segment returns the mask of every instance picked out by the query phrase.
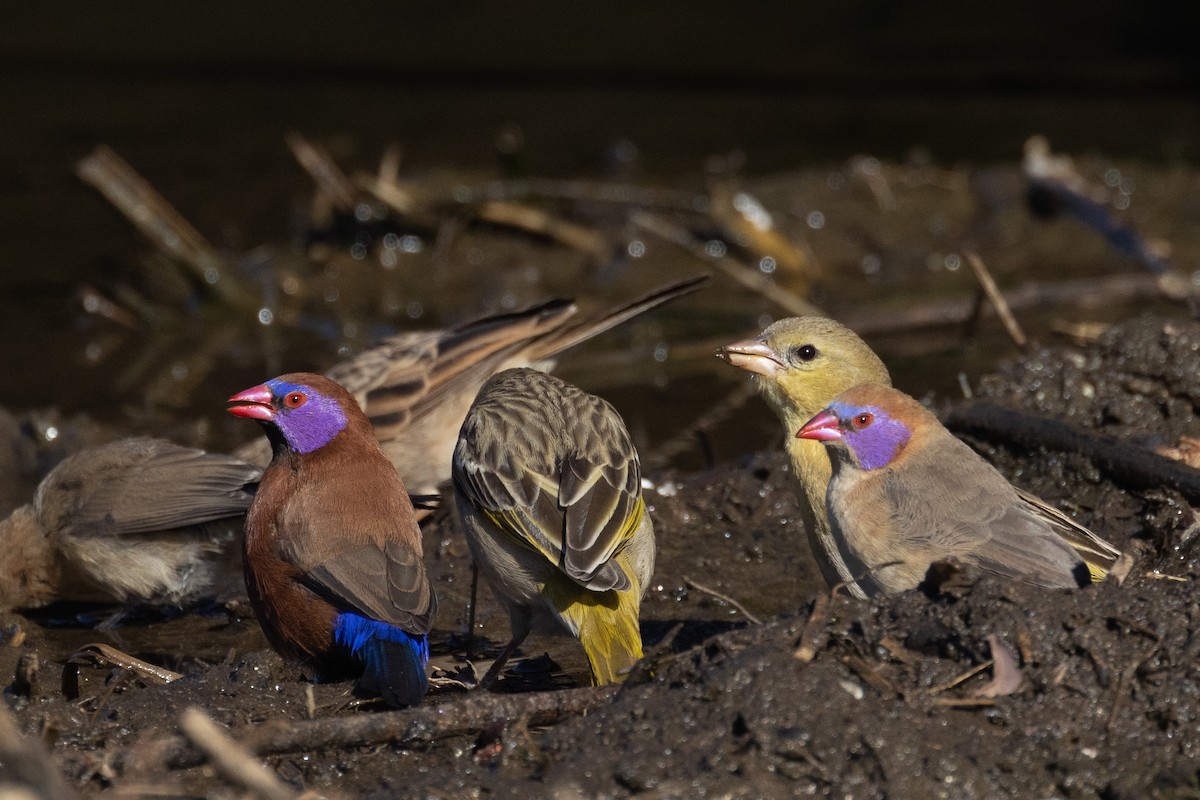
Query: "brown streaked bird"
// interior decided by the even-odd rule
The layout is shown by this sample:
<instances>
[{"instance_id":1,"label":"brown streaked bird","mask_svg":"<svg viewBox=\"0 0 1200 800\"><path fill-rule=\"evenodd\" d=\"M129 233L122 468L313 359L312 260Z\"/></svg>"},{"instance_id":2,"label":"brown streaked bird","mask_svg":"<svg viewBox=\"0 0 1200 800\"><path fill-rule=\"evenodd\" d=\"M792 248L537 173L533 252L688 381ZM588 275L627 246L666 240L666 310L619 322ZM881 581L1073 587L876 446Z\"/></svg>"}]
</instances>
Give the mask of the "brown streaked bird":
<instances>
[{"instance_id":1,"label":"brown streaked bird","mask_svg":"<svg viewBox=\"0 0 1200 800\"><path fill-rule=\"evenodd\" d=\"M418 704L427 689L428 634L437 604L422 558L420 529L405 487L372 433L370 425L353 396L337 383L318 375L293 372L231 396L229 413L261 422L274 453L246 518L243 554L244 573L251 603L269 641L281 655L314 668L320 680L359 676L358 690L398 707Z\"/></svg>"},{"instance_id":2,"label":"brown streaked bird","mask_svg":"<svg viewBox=\"0 0 1200 800\"><path fill-rule=\"evenodd\" d=\"M545 373L530 369L511 369L487 380L467 415L454 453L453 474L456 508L479 570L509 614L512 633L510 642L484 678L484 686L494 681L507 659L532 630L573 634L583 646L595 685L619 682L642 654L638 609L654 569L655 545L652 524L642 499L638 456L619 413L607 402Z\"/></svg>"},{"instance_id":3,"label":"brown streaked bird","mask_svg":"<svg viewBox=\"0 0 1200 800\"><path fill-rule=\"evenodd\" d=\"M784 318L767 327L760 335L725 346L716 355L732 365L751 372L761 394L785 426L790 464L795 474L804 524L816 560L829 585L846 584L851 593L865 597L834 539L826 509L826 495L832 469L826 449L817 441L793 437L797 430L841 393L863 382L891 386L890 375L881 360L859 336L836 321L819 317ZM1018 489L1021 498L1054 525L1057 533L1069 542L1088 563L1094 578L1100 580L1121 553L1094 533L1032 495Z\"/></svg>"},{"instance_id":4,"label":"brown streaked bird","mask_svg":"<svg viewBox=\"0 0 1200 800\"><path fill-rule=\"evenodd\" d=\"M219 582L220 552L228 550L241 526L241 516L250 505L261 469L239 460L151 438L127 438L77 452L60 462L41 482L31 503L19 508L0 524L0 547L6 555L0 563L0 607L37 607L57 600L178 605L206 596Z\"/></svg>"},{"instance_id":5,"label":"brown streaked bird","mask_svg":"<svg viewBox=\"0 0 1200 800\"><path fill-rule=\"evenodd\" d=\"M1077 588L1091 583L1088 565L1045 517L1032 508L996 469L952 434L920 402L897 390L877 384L864 384L845 391L798 430L796 438L823 444L831 455L833 469L826 502L833 538L858 587L869 596L895 593L918 587L932 563L952 558L990 572L1045 588Z\"/></svg>"},{"instance_id":6,"label":"brown streaked bird","mask_svg":"<svg viewBox=\"0 0 1200 800\"><path fill-rule=\"evenodd\" d=\"M571 301L555 300L517 312L491 316L451 329L396 334L327 371L327 376L351 392L365 411L382 446L413 495L437 494L440 485L449 479L453 451L462 422L479 389L492 374L509 368L530 366L548 371L562 352L658 306L699 289L707 275L670 283L583 321L572 321L578 307ZM266 446L257 441L238 451L238 456L255 463L267 462Z\"/></svg>"}]
</instances>

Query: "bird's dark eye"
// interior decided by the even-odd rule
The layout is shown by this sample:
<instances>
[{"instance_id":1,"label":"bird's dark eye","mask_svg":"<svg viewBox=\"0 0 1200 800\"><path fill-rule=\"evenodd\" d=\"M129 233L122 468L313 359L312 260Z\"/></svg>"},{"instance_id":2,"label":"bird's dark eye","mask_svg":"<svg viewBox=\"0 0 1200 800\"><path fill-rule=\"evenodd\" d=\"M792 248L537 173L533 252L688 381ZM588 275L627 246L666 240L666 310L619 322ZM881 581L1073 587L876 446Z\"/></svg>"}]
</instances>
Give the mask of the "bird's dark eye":
<instances>
[{"instance_id":1,"label":"bird's dark eye","mask_svg":"<svg viewBox=\"0 0 1200 800\"><path fill-rule=\"evenodd\" d=\"M818 354L817 348L811 344L803 344L792 349L792 356L794 361L803 362L809 362L816 358Z\"/></svg>"},{"instance_id":2,"label":"bird's dark eye","mask_svg":"<svg viewBox=\"0 0 1200 800\"><path fill-rule=\"evenodd\" d=\"M854 417L852 421L852 426L856 429L863 429L871 425L874 419L871 413L864 412Z\"/></svg>"},{"instance_id":3,"label":"bird's dark eye","mask_svg":"<svg viewBox=\"0 0 1200 800\"><path fill-rule=\"evenodd\" d=\"M308 398L303 392L295 391L287 394L284 399L284 404L286 407L294 409L299 407L306 403Z\"/></svg>"}]
</instances>

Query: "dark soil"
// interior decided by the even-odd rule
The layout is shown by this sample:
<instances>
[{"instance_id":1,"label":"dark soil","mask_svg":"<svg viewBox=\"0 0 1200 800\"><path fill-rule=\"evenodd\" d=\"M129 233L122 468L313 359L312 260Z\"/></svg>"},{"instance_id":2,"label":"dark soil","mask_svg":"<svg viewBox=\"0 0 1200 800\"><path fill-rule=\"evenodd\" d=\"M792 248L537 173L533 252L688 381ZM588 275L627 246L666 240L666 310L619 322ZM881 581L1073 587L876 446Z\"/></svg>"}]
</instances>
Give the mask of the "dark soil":
<instances>
[{"instance_id":1,"label":"dark soil","mask_svg":"<svg viewBox=\"0 0 1200 800\"><path fill-rule=\"evenodd\" d=\"M981 448L1015 482L1059 504L1138 558L1127 579L1073 592L1047 593L966 573L917 591L869 603L834 594L823 621L809 619L824 590L810 561L783 457L770 452L697 474L656 473L647 495L658 532L660 569L643 608L648 657L610 704L544 729L503 718L486 731L400 746L384 743L271 756L266 761L294 789L364 797L727 797L1180 798L1200 793L1200 614L1194 599L1200 573L1190 507L1171 490L1128 491L1080 455L1029 451L990 442ZM9 676L21 651L41 654L41 669L31 697L5 691L22 730L51 744L53 757L72 784L86 791L118 789L135 794L231 797L241 794L208 766L172 771L154 757L154 745L176 735L180 711L197 704L223 724L241 729L273 720L300 721L307 717L306 684L296 670L265 650L254 620L228 613L133 623L117 630L135 654L155 662L151 632L167 628L198 643L193 658L169 663L187 674L170 685L146 685L120 670L82 668L82 696L68 701L59 690L63 646L97 637L94 631L45 628L47 618L6 617L29 637L24 648L0 648L0 671ZM1038 349L982 380L975 393L1119 437L1131 448L1167 444L1197 431L1195 409L1200 393L1200 324L1146 317L1116 326L1091 345ZM445 518L435 518L426 535L427 554L443 601L434 661L450 667L464 655L462 615L469 578L466 549ZM533 694L578 682L586 675L579 649L569 638L528 641L525 661L498 689ZM993 635L1016 653L1023 679L1015 692L986 698ZM350 684L315 686L315 717L371 713L347 708ZM507 635L506 620L486 596L480 606L480 632L492 651ZM765 622L753 624L731 606L687 585L688 579L741 601ZM472 699L447 688L428 698L451 713ZM810 662L794 656L806 626L817 648Z\"/></svg>"}]
</instances>

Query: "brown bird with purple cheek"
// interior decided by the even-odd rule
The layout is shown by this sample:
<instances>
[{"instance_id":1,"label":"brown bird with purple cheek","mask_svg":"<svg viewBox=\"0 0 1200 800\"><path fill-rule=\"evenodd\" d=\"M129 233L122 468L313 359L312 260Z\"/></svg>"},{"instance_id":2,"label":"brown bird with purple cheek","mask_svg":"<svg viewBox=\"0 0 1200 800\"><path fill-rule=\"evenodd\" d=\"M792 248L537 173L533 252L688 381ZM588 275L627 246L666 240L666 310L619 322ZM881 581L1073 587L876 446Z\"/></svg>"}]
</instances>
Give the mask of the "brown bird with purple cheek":
<instances>
[{"instance_id":1,"label":"brown bird with purple cheek","mask_svg":"<svg viewBox=\"0 0 1200 800\"><path fill-rule=\"evenodd\" d=\"M321 680L361 675L360 692L381 695L390 706L409 706L419 703L427 688L428 633L437 603L424 566L419 528L405 487L372 433L371 426L352 395L335 382L316 374L296 373L282 376L230 397L229 413L260 421L272 446L273 458L263 475L245 527L244 568L249 599L269 640L280 654L315 668Z\"/></svg>"}]
</instances>

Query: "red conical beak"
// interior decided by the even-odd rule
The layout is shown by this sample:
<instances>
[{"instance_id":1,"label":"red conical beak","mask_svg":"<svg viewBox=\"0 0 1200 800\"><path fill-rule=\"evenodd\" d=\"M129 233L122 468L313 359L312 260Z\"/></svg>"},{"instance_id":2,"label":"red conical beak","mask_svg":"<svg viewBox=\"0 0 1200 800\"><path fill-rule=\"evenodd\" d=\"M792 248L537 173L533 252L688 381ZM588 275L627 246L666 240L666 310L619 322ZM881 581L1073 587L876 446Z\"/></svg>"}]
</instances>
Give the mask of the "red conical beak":
<instances>
[{"instance_id":1,"label":"red conical beak","mask_svg":"<svg viewBox=\"0 0 1200 800\"><path fill-rule=\"evenodd\" d=\"M838 440L842 439L842 432L840 428L840 420L832 411L824 410L808 421L796 434L796 438L808 439L825 442Z\"/></svg>"},{"instance_id":2,"label":"red conical beak","mask_svg":"<svg viewBox=\"0 0 1200 800\"><path fill-rule=\"evenodd\" d=\"M276 414L271 389L265 384L261 384L236 394L228 399L228 412L237 416L253 419L267 421L273 420Z\"/></svg>"}]
</instances>

